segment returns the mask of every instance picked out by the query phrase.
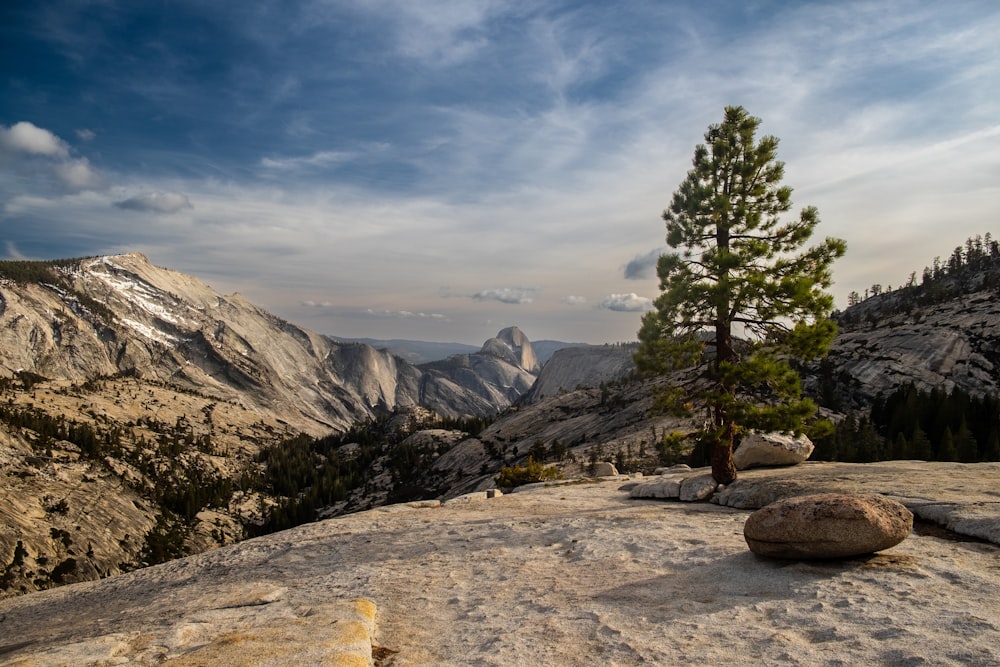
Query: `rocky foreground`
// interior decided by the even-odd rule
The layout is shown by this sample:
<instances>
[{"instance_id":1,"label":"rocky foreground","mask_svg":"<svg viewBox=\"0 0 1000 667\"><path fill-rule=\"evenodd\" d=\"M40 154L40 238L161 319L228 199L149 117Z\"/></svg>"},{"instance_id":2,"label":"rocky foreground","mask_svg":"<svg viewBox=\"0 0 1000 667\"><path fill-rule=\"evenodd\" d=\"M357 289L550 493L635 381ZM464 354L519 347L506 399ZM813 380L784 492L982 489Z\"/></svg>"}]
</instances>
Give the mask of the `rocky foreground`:
<instances>
[{"instance_id":1,"label":"rocky foreground","mask_svg":"<svg viewBox=\"0 0 1000 667\"><path fill-rule=\"evenodd\" d=\"M494 665L776 664L787 665L1000 665L1000 494L996 489L1000 465L891 462L875 464L806 464L792 468L747 471L712 502L693 503L628 498L635 480L616 478L529 489L489 500L481 493L450 501L389 506L317 523L101 581L83 583L0 601L0 665L294 665L311 664ZM878 492L905 503L918 517L917 529L900 544L876 555L840 561L782 561L759 558L748 551L741 531L753 505L804 491ZM967 539L920 521L923 516L985 539Z\"/></svg>"}]
</instances>

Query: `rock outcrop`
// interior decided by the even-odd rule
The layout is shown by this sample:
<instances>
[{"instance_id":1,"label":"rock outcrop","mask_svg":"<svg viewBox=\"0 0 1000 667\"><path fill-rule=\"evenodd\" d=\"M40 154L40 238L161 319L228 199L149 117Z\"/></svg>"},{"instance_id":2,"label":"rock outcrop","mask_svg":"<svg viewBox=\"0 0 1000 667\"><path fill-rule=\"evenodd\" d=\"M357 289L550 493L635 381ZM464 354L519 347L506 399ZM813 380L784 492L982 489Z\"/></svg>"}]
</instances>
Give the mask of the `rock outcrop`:
<instances>
[{"instance_id":1,"label":"rock outcrop","mask_svg":"<svg viewBox=\"0 0 1000 667\"><path fill-rule=\"evenodd\" d=\"M865 407L880 393L887 393L900 386L911 383L921 390L960 388L972 395L1000 394L1000 294L997 289L1000 279L1000 256L991 256L948 276L933 279L926 283L871 297L849 308L837 316L839 331L827 358L813 364L804 384L807 392L845 408Z\"/></svg>"},{"instance_id":2,"label":"rock outcrop","mask_svg":"<svg viewBox=\"0 0 1000 667\"><path fill-rule=\"evenodd\" d=\"M785 499L766 506L751 514L744 525L744 537L751 551L762 556L786 559L825 559L853 557L888 549L902 542L912 531L913 515L904 505L880 495L816 494Z\"/></svg>"}]
</instances>

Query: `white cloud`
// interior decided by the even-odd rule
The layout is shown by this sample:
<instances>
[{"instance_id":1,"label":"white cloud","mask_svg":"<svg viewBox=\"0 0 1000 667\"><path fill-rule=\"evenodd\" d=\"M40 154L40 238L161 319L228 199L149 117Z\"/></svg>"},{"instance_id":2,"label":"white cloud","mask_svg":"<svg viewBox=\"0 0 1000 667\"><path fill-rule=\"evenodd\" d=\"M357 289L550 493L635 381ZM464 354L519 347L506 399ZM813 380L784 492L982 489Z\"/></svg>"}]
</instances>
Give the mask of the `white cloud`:
<instances>
[{"instance_id":1,"label":"white cloud","mask_svg":"<svg viewBox=\"0 0 1000 667\"><path fill-rule=\"evenodd\" d=\"M114 202L114 206L125 210L146 211L157 213L173 213L181 210L194 208L186 195L174 192L157 192L141 193L120 201Z\"/></svg>"},{"instance_id":2,"label":"white cloud","mask_svg":"<svg viewBox=\"0 0 1000 667\"><path fill-rule=\"evenodd\" d=\"M55 134L26 121L21 121L9 127L0 126L0 157L5 153L17 160L40 160L50 168L62 186L73 191L103 188L105 180L91 165L87 157L72 157L69 145Z\"/></svg>"},{"instance_id":3,"label":"white cloud","mask_svg":"<svg viewBox=\"0 0 1000 667\"><path fill-rule=\"evenodd\" d=\"M69 147L65 142L54 134L29 122L23 121L15 124L8 128L0 126L0 147L12 152L61 158L69 158Z\"/></svg>"},{"instance_id":4,"label":"white cloud","mask_svg":"<svg viewBox=\"0 0 1000 667\"><path fill-rule=\"evenodd\" d=\"M75 190L97 189L103 187L104 180L99 173L92 168L87 158L77 158L63 161L54 166L55 173L68 188Z\"/></svg>"},{"instance_id":5,"label":"white cloud","mask_svg":"<svg viewBox=\"0 0 1000 667\"><path fill-rule=\"evenodd\" d=\"M578 306L585 305L587 301L586 297L580 296L571 295L563 298L562 302L568 305L574 306Z\"/></svg>"},{"instance_id":6,"label":"white cloud","mask_svg":"<svg viewBox=\"0 0 1000 667\"><path fill-rule=\"evenodd\" d=\"M643 312L651 310L653 307L651 299L639 296L633 292L626 294L612 294L604 298L599 305L600 308L619 312Z\"/></svg>"},{"instance_id":7,"label":"white cloud","mask_svg":"<svg viewBox=\"0 0 1000 667\"><path fill-rule=\"evenodd\" d=\"M516 288L502 288L483 290L472 295L472 298L478 301L486 301L493 300L508 304L528 304L533 302L535 296L539 290L538 288L528 288L518 287Z\"/></svg>"},{"instance_id":8,"label":"white cloud","mask_svg":"<svg viewBox=\"0 0 1000 667\"><path fill-rule=\"evenodd\" d=\"M89 141L93 140L96 136L96 132L86 128L76 129L75 133L80 140L85 141Z\"/></svg>"}]
</instances>

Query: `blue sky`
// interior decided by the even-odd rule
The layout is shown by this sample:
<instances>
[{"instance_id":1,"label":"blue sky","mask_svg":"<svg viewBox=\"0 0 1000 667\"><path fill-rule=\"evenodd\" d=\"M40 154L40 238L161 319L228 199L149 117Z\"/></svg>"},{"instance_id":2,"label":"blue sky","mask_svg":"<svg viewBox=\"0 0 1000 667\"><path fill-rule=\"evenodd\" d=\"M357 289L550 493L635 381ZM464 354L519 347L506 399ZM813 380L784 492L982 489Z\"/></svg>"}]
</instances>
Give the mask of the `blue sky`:
<instances>
[{"instance_id":1,"label":"blue sky","mask_svg":"<svg viewBox=\"0 0 1000 667\"><path fill-rule=\"evenodd\" d=\"M9 0L0 6L0 258L48 258L142 251L156 264L197 275L223 293L235 291L288 320L334 335L481 342L506 325L519 325L529 337L600 343L634 339L642 310L658 292L651 262L664 245L662 211L689 168L693 149L728 104L742 105L763 120L762 133L777 135L795 210L813 204L822 218L817 234L847 239L849 253L834 267L837 306L872 284L897 285L974 234L1000 235L1000 3L986 1L749 2L433 0L186 2Z\"/></svg>"}]
</instances>

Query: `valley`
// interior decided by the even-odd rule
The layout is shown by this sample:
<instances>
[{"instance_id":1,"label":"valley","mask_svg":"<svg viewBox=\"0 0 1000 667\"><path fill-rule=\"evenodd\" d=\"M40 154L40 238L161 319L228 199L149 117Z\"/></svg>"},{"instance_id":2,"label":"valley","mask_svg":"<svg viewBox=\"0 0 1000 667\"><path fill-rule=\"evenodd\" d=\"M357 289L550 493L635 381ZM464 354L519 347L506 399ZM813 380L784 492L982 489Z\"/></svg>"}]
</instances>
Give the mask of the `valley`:
<instances>
[{"instance_id":1,"label":"valley","mask_svg":"<svg viewBox=\"0 0 1000 667\"><path fill-rule=\"evenodd\" d=\"M514 326L503 329L477 349L445 347L446 356L416 364L362 342L337 341L276 318L236 295L220 295L195 278L153 266L143 255L131 255L30 264L20 273L8 264L0 285L0 484L6 501L0 505L0 595L12 595L108 576L315 520L405 501L452 498L493 487L501 470L532 458L568 477L586 476L597 462L613 461L621 472L650 472L660 465L683 461L698 465L698 451L684 436L700 427L698 418L653 413L653 395L682 377L636 378L630 345L548 345L544 365L526 335ZM801 369L806 393L824 406L824 415L855 430L817 441L817 459L881 460L911 445L912 429L873 420L872 405L890 406L893 391L939 391L957 406L998 395L998 262L994 259L965 274L944 275L936 282L873 296L837 315L841 330L827 359ZM967 422L977 448L961 450L973 460L991 460L993 430ZM927 456L947 461L945 444L928 443ZM879 428L902 434L902 444L888 443ZM927 426L933 439L959 424Z\"/></svg>"}]
</instances>

